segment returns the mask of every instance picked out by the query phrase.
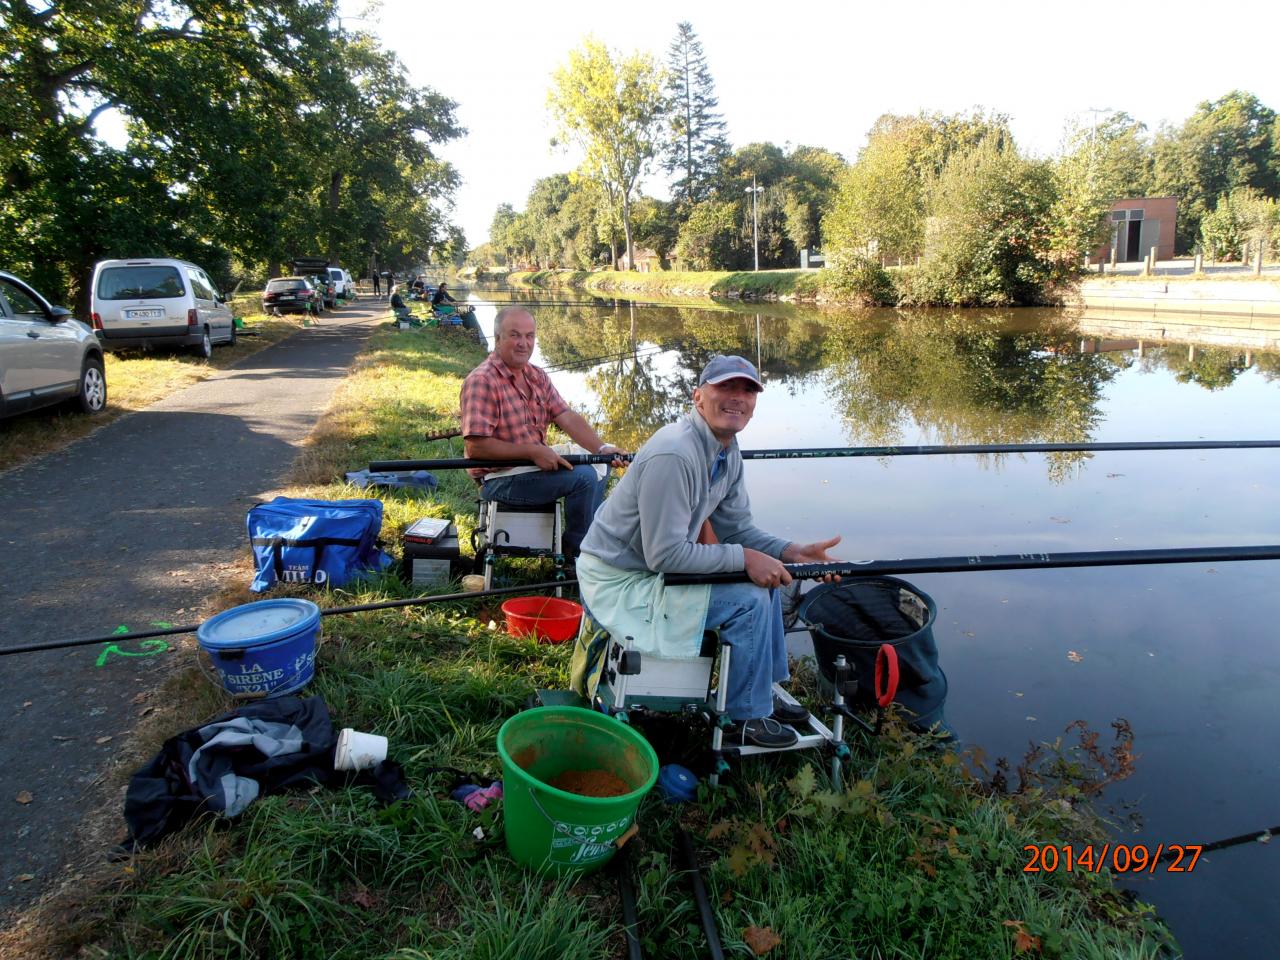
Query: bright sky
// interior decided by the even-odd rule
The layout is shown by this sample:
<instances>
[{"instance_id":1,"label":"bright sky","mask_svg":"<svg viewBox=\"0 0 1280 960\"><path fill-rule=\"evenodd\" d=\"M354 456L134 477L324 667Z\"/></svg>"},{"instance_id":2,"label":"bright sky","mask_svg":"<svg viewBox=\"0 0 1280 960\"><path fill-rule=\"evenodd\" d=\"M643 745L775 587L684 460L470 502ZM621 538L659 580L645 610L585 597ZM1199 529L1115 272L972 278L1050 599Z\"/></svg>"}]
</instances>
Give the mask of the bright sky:
<instances>
[{"instance_id":1,"label":"bright sky","mask_svg":"<svg viewBox=\"0 0 1280 960\"><path fill-rule=\"evenodd\" d=\"M1090 108L1124 110L1154 130L1164 121L1181 122L1199 103L1240 87L1280 110L1280 72L1275 65L1280 6L1275 0L1244 0L1216 5L1186 1L1073 3L918 0L896 4L819 0L799 3L645 0L641 3L559 0L551 4L507 0L427 6L416 0L382 0L374 11L362 13L368 0L341 0L349 29L370 29L404 61L413 79L459 102L458 116L470 134L443 151L464 177L453 214L473 247L485 240L494 210L505 201L521 209L535 179L573 168L577 158L550 150L551 126L545 102L551 74L589 32L616 50L649 52L663 62L679 21L690 20L707 56L732 146L758 141L826 147L854 160L870 126L881 113L956 112L979 105L1008 114L1021 147L1041 155L1055 152L1067 119L1092 122ZM643 186L649 194L666 196L665 179L657 172Z\"/></svg>"},{"instance_id":2,"label":"bright sky","mask_svg":"<svg viewBox=\"0 0 1280 960\"><path fill-rule=\"evenodd\" d=\"M494 1L430 9L415 0L385 0L365 24L402 58L414 80L459 102L458 116L470 134L444 152L464 178L454 214L473 246L485 241L494 209L504 201L520 210L535 179L573 168L577 159L549 149L552 131L545 100L552 73L588 32L615 49L648 51L663 61L679 21L690 20L707 56L732 145L756 141L823 146L854 160L870 125L883 112L958 111L980 105L1008 113L1022 148L1041 154L1054 153L1068 118L1092 122L1091 108L1124 110L1154 130L1164 121L1181 122L1199 102L1241 87L1280 110L1280 71L1275 66L1280 7L1274 0L1248 0L1217 6L1186 2L1069 3L917 0L903 5L821 0L799 3L645 1L640 3ZM658 172L644 184L648 193L666 196L664 177Z\"/></svg>"}]
</instances>

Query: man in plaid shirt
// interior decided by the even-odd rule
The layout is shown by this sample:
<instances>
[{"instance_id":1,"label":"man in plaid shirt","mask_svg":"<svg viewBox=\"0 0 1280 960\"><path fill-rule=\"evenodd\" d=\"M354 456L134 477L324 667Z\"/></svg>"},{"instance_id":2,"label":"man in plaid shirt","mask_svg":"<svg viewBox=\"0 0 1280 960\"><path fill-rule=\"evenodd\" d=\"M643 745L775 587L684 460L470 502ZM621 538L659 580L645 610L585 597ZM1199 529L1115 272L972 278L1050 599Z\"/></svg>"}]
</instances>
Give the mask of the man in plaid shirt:
<instances>
[{"instance_id":1,"label":"man in plaid shirt","mask_svg":"<svg viewBox=\"0 0 1280 960\"><path fill-rule=\"evenodd\" d=\"M565 502L564 548L567 558L577 558L581 541L604 497L606 477L599 477L593 465L572 466L545 442L547 426L553 422L577 444L591 453L622 452L604 441L581 415L569 408L544 371L529 362L535 343L535 322L528 309L510 306L498 312L494 327L494 349L487 359L467 376L461 391L461 418L467 458L503 460L532 460L537 469L490 470L473 469L468 472L480 483L484 499L519 506L542 506L563 498Z\"/></svg>"}]
</instances>

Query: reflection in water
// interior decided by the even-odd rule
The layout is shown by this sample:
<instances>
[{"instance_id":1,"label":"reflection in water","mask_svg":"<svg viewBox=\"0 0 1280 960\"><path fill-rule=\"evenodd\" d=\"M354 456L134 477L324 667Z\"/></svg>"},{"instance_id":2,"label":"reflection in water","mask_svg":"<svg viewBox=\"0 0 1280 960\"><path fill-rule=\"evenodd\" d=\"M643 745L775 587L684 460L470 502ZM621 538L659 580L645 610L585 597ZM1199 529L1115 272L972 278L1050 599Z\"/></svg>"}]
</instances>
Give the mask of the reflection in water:
<instances>
[{"instance_id":1,"label":"reflection in water","mask_svg":"<svg viewBox=\"0 0 1280 960\"><path fill-rule=\"evenodd\" d=\"M792 389L813 379L823 384L834 418L843 421L848 444L881 446L901 443L906 432L921 432L937 444L1087 441L1099 418L1098 403L1103 387L1133 360L1124 354L1081 353L1079 340L1069 323L1008 312L976 315L934 311L831 311L805 318L785 309L740 311L684 307L636 309L621 305L604 310L570 306L538 309L540 348L549 362L561 367L602 356L615 358L595 368L587 380L598 406L592 416L609 436L633 449L663 424L675 418L695 383L697 371L716 353L735 353L757 359L768 382ZM1068 453L1048 457L1050 475L1057 476L1086 455Z\"/></svg>"}]
</instances>

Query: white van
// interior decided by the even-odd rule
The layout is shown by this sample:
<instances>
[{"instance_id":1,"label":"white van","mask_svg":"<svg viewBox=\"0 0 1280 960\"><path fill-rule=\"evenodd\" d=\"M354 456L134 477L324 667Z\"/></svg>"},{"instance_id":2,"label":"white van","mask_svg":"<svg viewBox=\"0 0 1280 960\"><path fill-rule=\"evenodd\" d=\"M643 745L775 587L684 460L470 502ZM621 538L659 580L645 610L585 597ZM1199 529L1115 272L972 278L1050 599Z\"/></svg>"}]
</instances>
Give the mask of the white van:
<instances>
[{"instance_id":1,"label":"white van","mask_svg":"<svg viewBox=\"0 0 1280 960\"><path fill-rule=\"evenodd\" d=\"M354 298L355 288L350 274L345 269L333 266L327 268L329 278L334 285L335 297L341 298L350 297Z\"/></svg>"},{"instance_id":2,"label":"white van","mask_svg":"<svg viewBox=\"0 0 1280 960\"><path fill-rule=\"evenodd\" d=\"M131 348L192 348L200 356L208 358L215 343L235 344L234 318L225 297L221 295L202 269L195 264L175 259L102 260L95 265L91 293L91 317L93 327L103 347L108 350Z\"/></svg>"}]
</instances>

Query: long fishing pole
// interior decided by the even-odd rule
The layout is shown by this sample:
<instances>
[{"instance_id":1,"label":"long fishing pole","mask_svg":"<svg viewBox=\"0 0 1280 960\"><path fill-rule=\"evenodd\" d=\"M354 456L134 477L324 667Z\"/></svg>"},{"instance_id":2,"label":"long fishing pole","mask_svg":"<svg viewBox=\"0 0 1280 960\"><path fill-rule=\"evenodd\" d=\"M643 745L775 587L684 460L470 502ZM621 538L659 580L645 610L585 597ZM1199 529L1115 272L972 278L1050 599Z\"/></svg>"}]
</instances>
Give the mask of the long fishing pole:
<instances>
[{"instance_id":1,"label":"long fishing pole","mask_svg":"<svg viewBox=\"0 0 1280 960\"><path fill-rule=\"evenodd\" d=\"M567 579L509 587L495 588L484 591L476 591L383 601L365 604L324 609L320 611L321 616L328 616L423 605L440 602L466 600L525 592L533 592L575 585L577 580ZM179 626L56 641L18 645L0 648L0 656L91 645L101 643L112 643L194 633L201 627L199 622Z\"/></svg>"},{"instance_id":2,"label":"long fishing pole","mask_svg":"<svg viewBox=\"0 0 1280 960\"><path fill-rule=\"evenodd\" d=\"M1049 452L1104 452L1127 451L1280 448L1280 440L1239 440L1235 441L1171 441L939 445L741 450L743 460L806 459L985 454L1015 454ZM536 465L528 459L486 460L471 458L372 461L368 468L374 472L405 470L434 470L471 468L492 469ZM616 459L629 460L633 454L606 454L565 455L562 459L574 466L609 463Z\"/></svg>"},{"instance_id":3,"label":"long fishing pole","mask_svg":"<svg viewBox=\"0 0 1280 960\"><path fill-rule=\"evenodd\" d=\"M1176 548L1141 550L965 556L785 565L793 579L820 579L830 575L856 577L890 574L960 572L990 570L1073 568L1078 567L1276 560L1280 558L1280 544L1233 547ZM576 578L478 591L391 600L320 610L322 617L422 605L440 602L459 601L524 592L529 593L576 585ZM0 656L12 654L151 638L196 632L200 623L166 628L0 648ZM692 575L667 574L664 581L670 585L709 584L746 581L745 570L731 573Z\"/></svg>"},{"instance_id":4,"label":"long fishing pole","mask_svg":"<svg viewBox=\"0 0 1280 960\"><path fill-rule=\"evenodd\" d=\"M1232 547L1167 548L1163 549L981 555L855 562L784 564L792 579L820 579L828 576L853 577L925 573L1066 568L1275 560L1280 558L1280 544ZM717 584L744 582L749 579L745 570L713 574L672 574L665 577L666 585Z\"/></svg>"}]
</instances>

